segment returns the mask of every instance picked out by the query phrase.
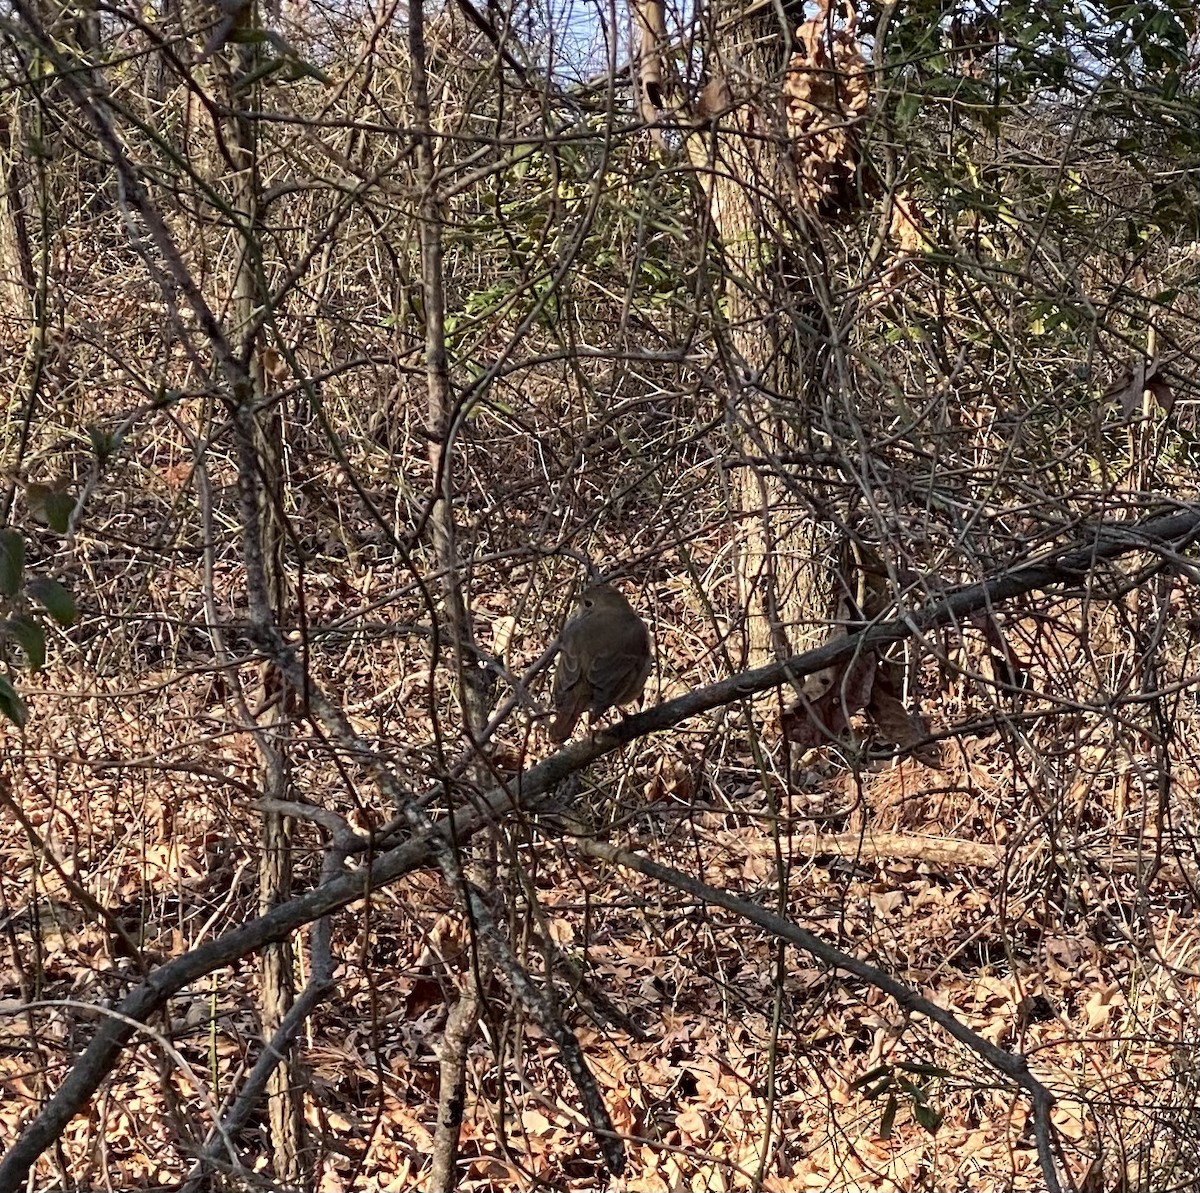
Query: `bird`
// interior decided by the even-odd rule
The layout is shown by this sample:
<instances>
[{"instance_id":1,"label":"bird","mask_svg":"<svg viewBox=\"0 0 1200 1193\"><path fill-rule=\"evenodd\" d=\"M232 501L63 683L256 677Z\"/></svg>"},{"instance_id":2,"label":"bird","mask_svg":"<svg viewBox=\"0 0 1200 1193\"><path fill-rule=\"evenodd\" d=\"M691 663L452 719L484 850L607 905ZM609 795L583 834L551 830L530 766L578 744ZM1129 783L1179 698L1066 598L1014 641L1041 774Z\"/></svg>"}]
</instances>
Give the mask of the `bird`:
<instances>
[{"instance_id":1,"label":"bird","mask_svg":"<svg viewBox=\"0 0 1200 1193\"><path fill-rule=\"evenodd\" d=\"M560 655L553 685L554 716L548 731L552 743L567 741L584 712L588 712L592 725L610 708L639 700L653 663L647 627L618 589L604 583L590 585L580 596L575 611L564 626L560 638Z\"/></svg>"}]
</instances>

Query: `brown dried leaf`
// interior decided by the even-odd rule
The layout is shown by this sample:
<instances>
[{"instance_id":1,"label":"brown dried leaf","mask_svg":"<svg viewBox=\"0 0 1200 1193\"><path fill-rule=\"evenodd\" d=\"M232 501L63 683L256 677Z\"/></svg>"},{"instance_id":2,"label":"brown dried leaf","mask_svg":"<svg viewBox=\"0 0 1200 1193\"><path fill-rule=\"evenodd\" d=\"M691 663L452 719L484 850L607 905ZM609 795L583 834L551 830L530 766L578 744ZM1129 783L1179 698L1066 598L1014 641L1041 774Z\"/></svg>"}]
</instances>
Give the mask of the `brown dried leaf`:
<instances>
[{"instance_id":1,"label":"brown dried leaf","mask_svg":"<svg viewBox=\"0 0 1200 1193\"><path fill-rule=\"evenodd\" d=\"M1029 686L1029 664L1019 659L1012 649L1007 637L994 617L986 613L978 613L971 616L971 623L981 630L987 643L994 649L990 657L994 678L1000 682L1016 688L1025 688Z\"/></svg>"},{"instance_id":2,"label":"brown dried leaf","mask_svg":"<svg viewBox=\"0 0 1200 1193\"><path fill-rule=\"evenodd\" d=\"M806 749L837 738L849 728L850 717L865 707L870 697L878 664L877 655L868 653L820 671L807 678L798 699L783 715L781 724L786 738Z\"/></svg>"},{"instance_id":3,"label":"brown dried leaf","mask_svg":"<svg viewBox=\"0 0 1200 1193\"><path fill-rule=\"evenodd\" d=\"M929 220L907 190L899 190L892 199L889 227L889 234L896 242L900 254L916 256L928 251L932 246L929 230Z\"/></svg>"},{"instance_id":4,"label":"brown dried leaf","mask_svg":"<svg viewBox=\"0 0 1200 1193\"><path fill-rule=\"evenodd\" d=\"M289 376L289 368L287 362L275 348L268 345L263 348L261 355L264 372L272 381L281 384L287 381Z\"/></svg>"},{"instance_id":5,"label":"brown dried leaf","mask_svg":"<svg viewBox=\"0 0 1200 1193\"><path fill-rule=\"evenodd\" d=\"M859 161L858 124L866 115L870 99L869 71L856 36L856 14L852 5L847 4L841 27L836 28L823 10L798 27L796 37L798 48L789 61L783 83L787 128L793 143L793 156L797 169L797 197L801 204L814 209L829 204L845 206L853 191L853 182Z\"/></svg>"},{"instance_id":6,"label":"brown dried leaf","mask_svg":"<svg viewBox=\"0 0 1200 1193\"><path fill-rule=\"evenodd\" d=\"M692 1139L696 1140L705 1138L707 1134L707 1125L702 1114L693 1108L689 1108L681 1111L675 1118L675 1124L679 1130Z\"/></svg>"},{"instance_id":7,"label":"brown dried leaf","mask_svg":"<svg viewBox=\"0 0 1200 1193\"><path fill-rule=\"evenodd\" d=\"M1127 367L1116 380L1104 393L1103 398L1105 402L1116 401L1126 419L1132 419L1143 411L1144 395L1148 392L1158 404L1164 414L1170 414L1174 404L1174 393L1161 373L1158 361L1140 358L1132 365Z\"/></svg>"},{"instance_id":8,"label":"brown dried leaf","mask_svg":"<svg viewBox=\"0 0 1200 1193\"><path fill-rule=\"evenodd\" d=\"M690 802L694 794L695 787L691 769L678 759L670 759L662 755L657 761L653 773L643 788L645 801L650 804L666 799L684 803Z\"/></svg>"},{"instance_id":9,"label":"brown dried leaf","mask_svg":"<svg viewBox=\"0 0 1200 1193\"><path fill-rule=\"evenodd\" d=\"M928 731L920 714L906 709L902 702L876 685L867 709L867 713L881 738L911 752L912 757L927 767L940 769L942 765L941 753L937 743L926 741Z\"/></svg>"},{"instance_id":10,"label":"brown dried leaf","mask_svg":"<svg viewBox=\"0 0 1200 1193\"><path fill-rule=\"evenodd\" d=\"M517 623L516 618L510 615L502 615L496 617L492 625L493 649L496 656L502 659L506 658L514 637Z\"/></svg>"},{"instance_id":11,"label":"brown dried leaf","mask_svg":"<svg viewBox=\"0 0 1200 1193\"><path fill-rule=\"evenodd\" d=\"M1146 379L1146 388L1150 391L1164 414L1170 414L1174 404L1174 393L1160 374L1156 372Z\"/></svg>"}]
</instances>

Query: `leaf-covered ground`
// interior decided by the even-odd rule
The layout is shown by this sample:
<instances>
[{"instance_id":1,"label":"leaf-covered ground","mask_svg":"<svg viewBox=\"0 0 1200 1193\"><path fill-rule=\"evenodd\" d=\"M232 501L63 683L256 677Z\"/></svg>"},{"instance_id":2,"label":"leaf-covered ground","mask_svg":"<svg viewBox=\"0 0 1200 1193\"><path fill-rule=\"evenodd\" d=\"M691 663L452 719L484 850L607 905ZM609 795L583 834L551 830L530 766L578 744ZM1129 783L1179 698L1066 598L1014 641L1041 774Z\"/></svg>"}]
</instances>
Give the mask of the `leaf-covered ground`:
<instances>
[{"instance_id":1,"label":"leaf-covered ground","mask_svg":"<svg viewBox=\"0 0 1200 1193\"><path fill-rule=\"evenodd\" d=\"M551 969L562 1012L578 1033L630 1155L627 1188L1038 1189L1041 1183L1027 1102L972 1055L877 991L684 894L577 854L569 830L595 833L759 902L895 976L998 1045L1021 1052L1059 1099L1054 1119L1070 1174L1093 1189L1176 1187L1196 1163L1198 975L1195 708L1185 688L1156 739L1134 707L1063 712L1073 694L1043 666L1066 656L1036 646L1034 622L1009 625L1031 684L1001 717L970 676L988 652L981 636L962 645L962 672L943 681L926 665L922 713L940 739L941 769L906 760L851 761L835 748L788 759L766 699L684 727L591 768L570 807L502 827L497 910L519 954L537 975ZM115 665L89 679L56 666L25 686L35 716L24 735L4 729L7 808L3 819L0 1073L5 1137L11 1138L62 1080L107 1005L153 966L254 915L257 839L253 747L225 676L177 647L157 675L124 673L116 634L104 648ZM442 885L422 872L337 917L337 990L301 1038L323 1189L414 1188L426 1161L436 1119L437 1055L446 1004L471 961L469 934ZM37 1184L154 1188L179 1183L212 1119L258 1054L255 961L249 957L172 1001L169 1014L140 1033L100 1095L42 1161ZM470 1051L463 1188L592 1188L607 1179L553 1047L487 975L484 1021ZM313 674L337 686L361 730L416 774L432 742L421 647L394 643L313 654ZM296 792L363 821L388 818L375 791L341 782L317 739L299 745ZM653 606L665 690L712 666L680 600ZM321 842L311 825L297 834L297 888L315 880ZM542 737L514 726L497 755L511 763L546 752ZM263 1120L232 1141L251 1168L267 1163ZM513 626L513 657L535 656L545 625ZM244 666L240 674L252 706L260 673ZM1064 603L1055 616L1063 626L1081 611ZM117 927L141 950L127 956Z\"/></svg>"}]
</instances>

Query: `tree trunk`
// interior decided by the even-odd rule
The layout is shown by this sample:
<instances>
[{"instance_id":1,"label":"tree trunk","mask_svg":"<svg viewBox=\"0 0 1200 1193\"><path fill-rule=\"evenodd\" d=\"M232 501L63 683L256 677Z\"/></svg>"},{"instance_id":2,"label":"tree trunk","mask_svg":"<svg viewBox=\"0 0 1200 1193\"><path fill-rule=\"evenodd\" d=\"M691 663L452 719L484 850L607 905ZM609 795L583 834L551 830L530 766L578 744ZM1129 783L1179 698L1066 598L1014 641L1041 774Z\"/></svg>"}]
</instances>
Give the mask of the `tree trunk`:
<instances>
[{"instance_id":1,"label":"tree trunk","mask_svg":"<svg viewBox=\"0 0 1200 1193\"><path fill-rule=\"evenodd\" d=\"M417 216L424 323L424 349L430 473L439 489L430 516L435 561L441 574L444 615L466 742L477 742L486 723L489 706L489 687L476 650L469 591L464 583L464 560L460 558L455 518L453 444L454 397L446 339L446 304L441 202L437 183L437 161L440 131L435 125L425 42L425 12L422 0L409 0L408 17L415 162L419 200ZM460 999L450 1009L440 1051L439 1113L426 1188L432 1191L455 1189L466 1084L468 1050L477 1030L482 1004L470 952L459 979ZM494 885L496 868L494 845L486 840L473 844L473 858L465 870L467 877L487 891ZM476 756L471 766L471 775L482 789L490 778L485 762ZM434 656L431 663L440 670L441 661Z\"/></svg>"},{"instance_id":2,"label":"tree trunk","mask_svg":"<svg viewBox=\"0 0 1200 1193\"><path fill-rule=\"evenodd\" d=\"M857 199L854 123L866 109L865 65L856 47L852 9L837 23L830 18L827 0L821 12L806 22L798 6L753 5L748 15L710 11L705 85L688 115L687 152L707 195L709 219L723 258L725 322L722 329L734 450L756 463L736 470L735 492L740 537L738 562L748 655L754 665L817 645L825 636L837 598L834 534L817 514L827 503L815 483L790 476L788 458L813 447L813 430L824 421L819 364L834 341L821 244L822 220ZM652 29L659 25L652 13L639 16L639 28ZM638 0L638 8L653 7L659 0Z\"/></svg>"},{"instance_id":3,"label":"tree trunk","mask_svg":"<svg viewBox=\"0 0 1200 1193\"><path fill-rule=\"evenodd\" d=\"M723 79L740 63L745 76L724 89L733 110L715 118L708 143L715 168L710 188L713 218L724 250L730 340L743 385L730 386L734 425L743 454L764 461L757 467L738 470L736 493L742 528L739 563L750 662L755 665L808 649L824 639L835 602L834 536L813 511L823 506L822 495L788 476L787 455L812 447L812 432L823 413L816 397L819 355L830 339L828 313L818 297L823 291L818 214L800 205L784 92L793 41L773 9L735 22L717 48L716 66ZM735 102L749 83L748 100Z\"/></svg>"},{"instance_id":4,"label":"tree trunk","mask_svg":"<svg viewBox=\"0 0 1200 1193\"><path fill-rule=\"evenodd\" d=\"M255 107L256 88L234 88L234 75L248 73L255 65L255 44L251 32L257 17L254 3L238 9L229 38L212 60L227 112L226 135L234 167L229 182L230 205L242 229L232 287L231 338L244 358L249 354L256 403L263 399L265 380L260 346L255 344L255 315L267 303L254 262L261 242L258 206L259 185L255 123L246 106ZM256 413L257 456L260 472L258 526L261 537L264 577L276 622L288 625L288 592L283 515L285 490L282 413L278 403ZM306 1144L303 1073L293 1054L273 1071L266 1089L275 1181L289 1187L312 1187L313 1176ZM260 786L264 799L282 801L290 796L289 734L295 710L293 693L275 667L264 667L257 741L260 758ZM292 896L292 822L288 816L270 812L263 814L258 909L262 915ZM264 1039L271 1039L295 1000L295 960L290 940L265 947L261 960L261 1016Z\"/></svg>"},{"instance_id":5,"label":"tree trunk","mask_svg":"<svg viewBox=\"0 0 1200 1193\"><path fill-rule=\"evenodd\" d=\"M34 263L28 231L27 208L30 192L25 182L23 134L21 128L23 96L15 91L7 100L7 110L0 118L0 222L0 328L5 348L11 350L26 339L32 322L35 285Z\"/></svg>"}]
</instances>

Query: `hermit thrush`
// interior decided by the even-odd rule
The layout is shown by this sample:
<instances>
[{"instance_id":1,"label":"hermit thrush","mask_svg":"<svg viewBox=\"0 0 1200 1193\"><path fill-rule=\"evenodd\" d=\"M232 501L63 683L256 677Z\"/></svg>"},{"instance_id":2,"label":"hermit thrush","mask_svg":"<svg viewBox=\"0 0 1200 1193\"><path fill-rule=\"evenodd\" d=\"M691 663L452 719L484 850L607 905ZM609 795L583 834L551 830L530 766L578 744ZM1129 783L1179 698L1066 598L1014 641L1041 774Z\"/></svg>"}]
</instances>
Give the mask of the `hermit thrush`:
<instances>
[{"instance_id":1,"label":"hermit thrush","mask_svg":"<svg viewBox=\"0 0 1200 1193\"><path fill-rule=\"evenodd\" d=\"M553 687L554 718L549 727L549 737L555 744L569 738L583 712L588 712L593 723L609 708L633 702L640 697L652 665L649 636L646 626L621 593L605 583L587 587L563 629L560 642L560 655Z\"/></svg>"}]
</instances>

